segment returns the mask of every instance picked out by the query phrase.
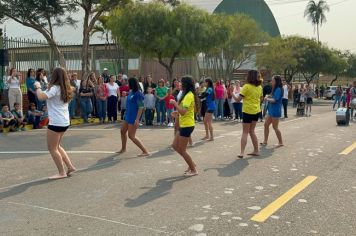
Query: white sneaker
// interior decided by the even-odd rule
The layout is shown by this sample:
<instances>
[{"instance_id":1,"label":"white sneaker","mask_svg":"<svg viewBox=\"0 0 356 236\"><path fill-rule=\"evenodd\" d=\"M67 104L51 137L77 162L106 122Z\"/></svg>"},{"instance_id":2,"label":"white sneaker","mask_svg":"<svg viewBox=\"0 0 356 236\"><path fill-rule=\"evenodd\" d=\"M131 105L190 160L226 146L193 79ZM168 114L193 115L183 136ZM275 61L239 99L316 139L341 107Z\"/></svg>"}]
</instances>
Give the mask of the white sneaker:
<instances>
[{"instance_id":1,"label":"white sneaker","mask_svg":"<svg viewBox=\"0 0 356 236\"><path fill-rule=\"evenodd\" d=\"M173 127L173 123L171 121L168 125L168 127Z\"/></svg>"}]
</instances>

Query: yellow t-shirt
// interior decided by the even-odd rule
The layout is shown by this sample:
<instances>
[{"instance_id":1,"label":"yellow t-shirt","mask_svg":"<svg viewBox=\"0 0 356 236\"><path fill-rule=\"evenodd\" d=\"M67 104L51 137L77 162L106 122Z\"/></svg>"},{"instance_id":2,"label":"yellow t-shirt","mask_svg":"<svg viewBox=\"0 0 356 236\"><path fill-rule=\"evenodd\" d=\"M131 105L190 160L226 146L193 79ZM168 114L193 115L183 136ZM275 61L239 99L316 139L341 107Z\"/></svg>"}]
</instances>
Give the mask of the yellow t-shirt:
<instances>
[{"instance_id":1,"label":"yellow t-shirt","mask_svg":"<svg viewBox=\"0 0 356 236\"><path fill-rule=\"evenodd\" d=\"M249 114L253 115L257 114L261 112L260 101L260 99L263 95L263 91L262 86L255 86L251 84L245 84L242 89L240 93L243 97L243 112Z\"/></svg>"},{"instance_id":2,"label":"yellow t-shirt","mask_svg":"<svg viewBox=\"0 0 356 236\"><path fill-rule=\"evenodd\" d=\"M184 115L179 115L179 124L181 128L192 127L196 126L195 125L194 112L195 105L195 101L194 94L191 92L190 92L186 94L183 100L180 104L182 105L181 106L188 110L187 111Z\"/></svg>"}]
</instances>

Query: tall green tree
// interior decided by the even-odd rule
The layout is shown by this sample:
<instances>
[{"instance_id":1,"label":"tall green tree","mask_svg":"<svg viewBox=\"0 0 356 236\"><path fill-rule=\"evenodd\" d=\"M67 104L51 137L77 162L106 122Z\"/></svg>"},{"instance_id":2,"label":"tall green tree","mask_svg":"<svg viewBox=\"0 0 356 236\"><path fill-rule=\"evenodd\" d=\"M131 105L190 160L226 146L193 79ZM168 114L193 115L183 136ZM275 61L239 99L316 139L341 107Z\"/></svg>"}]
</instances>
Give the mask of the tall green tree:
<instances>
[{"instance_id":1,"label":"tall green tree","mask_svg":"<svg viewBox=\"0 0 356 236\"><path fill-rule=\"evenodd\" d=\"M146 4L131 4L124 8L113 11L109 20L109 27L112 31L113 36L117 38L123 47L134 53L142 55L146 57L157 58L159 63L165 68L169 79L173 80L173 65L178 57L187 57L194 56L198 53L208 51L223 44L228 38L230 32L226 24L222 24L214 21L214 17L204 11L188 5L182 4L176 7L171 8L161 3L154 2Z\"/></svg>"},{"instance_id":2,"label":"tall green tree","mask_svg":"<svg viewBox=\"0 0 356 236\"><path fill-rule=\"evenodd\" d=\"M174 7L178 6L181 2L182 1L176 0L156 0L159 2L170 5L173 7Z\"/></svg>"},{"instance_id":3,"label":"tall green tree","mask_svg":"<svg viewBox=\"0 0 356 236\"><path fill-rule=\"evenodd\" d=\"M348 66L347 59L347 55L338 50L332 49L328 52L329 55L327 63L324 68L323 73L326 73L334 76L330 84L331 85L337 81L339 77L346 74Z\"/></svg>"},{"instance_id":4,"label":"tall green tree","mask_svg":"<svg viewBox=\"0 0 356 236\"><path fill-rule=\"evenodd\" d=\"M83 37L82 46L83 48L81 56L82 62L82 76L86 76L90 71L90 63L89 59L90 59L89 51L90 35L94 27L99 20L101 16L108 12L114 8L126 4L130 0L72 0L76 5L76 6L81 8L84 12L83 27Z\"/></svg>"},{"instance_id":5,"label":"tall green tree","mask_svg":"<svg viewBox=\"0 0 356 236\"><path fill-rule=\"evenodd\" d=\"M347 68L345 74L347 77L352 78L356 78L356 54L355 54L348 52L346 53L347 59Z\"/></svg>"},{"instance_id":6,"label":"tall green tree","mask_svg":"<svg viewBox=\"0 0 356 236\"><path fill-rule=\"evenodd\" d=\"M319 73L325 71L331 56L329 49L321 45L317 42L313 40L307 39L305 39L304 45L304 49L302 55L302 62L298 66L299 71L303 76L307 83L308 84L309 84L316 78Z\"/></svg>"},{"instance_id":7,"label":"tall green tree","mask_svg":"<svg viewBox=\"0 0 356 236\"><path fill-rule=\"evenodd\" d=\"M56 0L58 1L40 0L23 1L17 0L0 0L0 8L5 16L6 17L15 21L23 25L31 28L41 33L53 50L59 57L59 64L63 67L65 67L65 61L63 53L60 50L54 34L54 28L66 25L75 26L76 22L72 17L72 14L77 10L72 1L68 0Z\"/></svg>"},{"instance_id":8,"label":"tall green tree","mask_svg":"<svg viewBox=\"0 0 356 236\"><path fill-rule=\"evenodd\" d=\"M309 40L301 37L296 36L284 37L286 38L279 37L270 39L267 44L260 49L257 54L257 65L262 68L264 68L274 74L283 74L285 79L286 79L287 83L291 83L295 75L300 72L300 68L304 61L304 54L308 44Z\"/></svg>"},{"instance_id":9,"label":"tall green tree","mask_svg":"<svg viewBox=\"0 0 356 236\"><path fill-rule=\"evenodd\" d=\"M222 47L216 48L213 53L206 54L204 60L206 62L212 64L212 68L208 65L203 65L211 69L218 68L217 76L228 79L232 79L235 70L252 60L258 46L262 43L267 41L267 35L261 31L255 20L248 16L243 14L238 14L236 15L219 15L215 16L217 22L223 22L227 24L231 33L228 39Z\"/></svg>"},{"instance_id":10,"label":"tall green tree","mask_svg":"<svg viewBox=\"0 0 356 236\"><path fill-rule=\"evenodd\" d=\"M320 0L317 2L314 0L310 0L305 10L304 15L311 22L314 27L314 32L316 29L317 35L317 41L320 42L319 31L320 27L326 22L326 15L325 15L330 9L326 1L324 0Z\"/></svg>"}]
</instances>

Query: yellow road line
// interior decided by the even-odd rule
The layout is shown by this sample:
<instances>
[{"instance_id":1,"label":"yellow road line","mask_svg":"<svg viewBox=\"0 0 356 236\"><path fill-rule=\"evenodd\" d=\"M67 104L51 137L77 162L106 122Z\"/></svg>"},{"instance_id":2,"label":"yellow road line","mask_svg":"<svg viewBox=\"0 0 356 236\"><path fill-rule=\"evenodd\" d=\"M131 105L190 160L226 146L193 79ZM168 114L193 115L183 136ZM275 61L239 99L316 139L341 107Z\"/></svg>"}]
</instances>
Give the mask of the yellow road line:
<instances>
[{"instance_id":1,"label":"yellow road line","mask_svg":"<svg viewBox=\"0 0 356 236\"><path fill-rule=\"evenodd\" d=\"M318 178L315 176L308 176L292 188L282 195L277 199L251 218L252 221L261 222L263 222L282 207L289 201L313 182Z\"/></svg>"},{"instance_id":2,"label":"yellow road line","mask_svg":"<svg viewBox=\"0 0 356 236\"><path fill-rule=\"evenodd\" d=\"M353 144L348 147L340 153L338 154L341 155L347 155L351 153L355 148L356 150L356 142L353 143Z\"/></svg>"}]
</instances>

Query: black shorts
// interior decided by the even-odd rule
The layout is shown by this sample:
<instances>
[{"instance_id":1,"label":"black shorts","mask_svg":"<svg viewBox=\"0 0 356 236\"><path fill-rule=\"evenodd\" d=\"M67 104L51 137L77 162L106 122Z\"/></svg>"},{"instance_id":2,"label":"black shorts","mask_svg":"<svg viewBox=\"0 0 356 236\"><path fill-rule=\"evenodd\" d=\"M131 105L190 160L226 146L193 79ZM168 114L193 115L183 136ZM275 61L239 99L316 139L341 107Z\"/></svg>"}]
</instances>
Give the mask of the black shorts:
<instances>
[{"instance_id":1,"label":"black shorts","mask_svg":"<svg viewBox=\"0 0 356 236\"><path fill-rule=\"evenodd\" d=\"M66 132L66 130L70 127L68 126L64 127L58 126L48 125L48 129L57 133L61 133Z\"/></svg>"},{"instance_id":2,"label":"black shorts","mask_svg":"<svg viewBox=\"0 0 356 236\"><path fill-rule=\"evenodd\" d=\"M255 114L251 114L243 113L243 123L247 123L248 124L253 122L257 122L260 116L260 113Z\"/></svg>"},{"instance_id":3,"label":"black shorts","mask_svg":"<svg viewBox=\"0 0 356 236\"><path fill-rule=\"evenodd\" d=\"M207 110L207 113L213 114L214 112L214 110Z\"/></svg>"},{"instance_id":4,"label":"black shorts","mask_svg":"<svg viewBox=\"0 0 356 236\"><path fill-rule=\"evenodd\" d=\"M194 126L192 127L188 127L180 128L179 133L180 131L180 136L189 138L191 135L195 127Z\"/></svg>"},{"instance_id":5,"label":"black shorts","mask_svg":"<svg viewBox=\"0 0 356 236\"><path fill-rule=\"evenodd\" d=\"M309 104L313 104L313 99L311 98L307 98L306 103Z\"/></svg>"}]
</instances>

